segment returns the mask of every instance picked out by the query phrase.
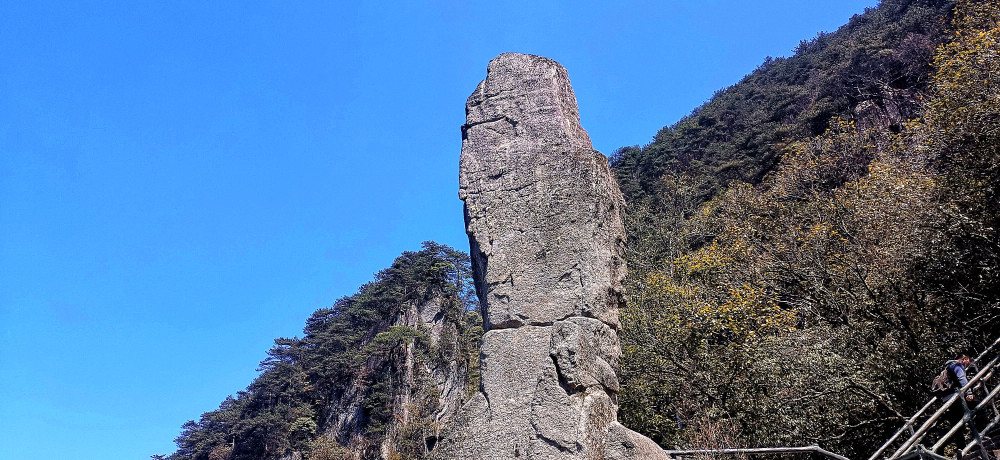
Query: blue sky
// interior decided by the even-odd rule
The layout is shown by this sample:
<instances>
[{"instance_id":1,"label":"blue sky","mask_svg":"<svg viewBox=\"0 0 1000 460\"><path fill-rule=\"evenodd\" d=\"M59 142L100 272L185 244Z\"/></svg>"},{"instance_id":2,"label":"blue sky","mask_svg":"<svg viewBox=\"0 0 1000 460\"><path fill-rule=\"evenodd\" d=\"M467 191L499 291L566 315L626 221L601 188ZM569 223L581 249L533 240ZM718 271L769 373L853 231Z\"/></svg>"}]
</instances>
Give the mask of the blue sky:
<instances>
[{"instance_id":1,"label":"blue sky","mask_svg":"<svg viewBox=\"0 0 1000 460\"><path fill-rule=\"evenodd\" d=\"M298 335L309 313L353 292L404 250L417 250L421 241L433 240L467 251L456 182L465 99L484 76L487 61L504 51L550 56L567 67L581 107L582 123L601 152L649 142L653 135L756 67L767 56L787 56L799 41L836 28L875 0L534 2L502 2L56 1L0 2L0 319L0 459L130 459L171 452L181 425L248 385L275 337Z\"/></svg>"}]
</instances>

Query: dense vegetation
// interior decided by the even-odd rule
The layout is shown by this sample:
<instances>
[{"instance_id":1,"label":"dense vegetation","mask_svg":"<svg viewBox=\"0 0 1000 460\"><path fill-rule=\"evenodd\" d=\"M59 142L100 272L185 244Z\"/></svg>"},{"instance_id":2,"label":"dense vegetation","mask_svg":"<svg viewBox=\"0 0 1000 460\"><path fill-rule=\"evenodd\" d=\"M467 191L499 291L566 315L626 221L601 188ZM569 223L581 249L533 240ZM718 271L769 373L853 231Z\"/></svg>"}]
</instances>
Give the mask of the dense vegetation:
<instances>
[{"instance_id":1,"label":"dense vegetation","mask_svg":"<svg viewBox=\"0 0 1000 460\"><path fill-rule=\"evenodd\" d=\"M824 34L800 43L793 57L770 59L734 86L721 90L708 102L674 125L662 129L648 146L621 148L611 157L616 176L633 212L628 231L633 241L642 241L643 258L634 260L643 269L678 256L688 245L704 243L700 238L680 242L677 227L703 204L733 183L759 183L799 141L823 133L834 118L857 120L861 129L872 127L898 132L906 121L920 114L919 97L927 90L935 48L945 39L951 0L884 0L878 7L856 16L834 33Z\"/></svg>"},{"instance_id":2,"label":"dense vegetation","mask_svg":"<svg viewBox=\"0 0 1000 460\"><path fill-rule=\"evenodd\" d=\"M628 306L621 311L623 356L620 420L666 447L724 447L817 444L853 458L864 458L927 399L927 385L946 357L956 351L977 352L1000 331L1000 196L1000 7L995 2L967 0L885 0L836 31L801 43L793 57L772 59L676 124L660 131L648 146L621 148L611 162L628 202L629 264ZM482 332L470 290L468 257L450 248L427 242L422 251L405 253L359 292L311 315L302 338L277 339L253 384L182 428L172 459L308 458L345 458L353 451L364 457L422 457L441 399L432 370L455 362L469 389L477 388L477 345ZM404 311L437 298L445 307L445 335L434 340L425 327L400 324Z\"/></svg>"},{"instance_id":3,"label":"dense vegetation","mask_svg":"<svg viewBox=\"0 0 1000 460\"><path fill-rule=\"evenodd\" d=\"M866 456L928 398L927 384L951 352L979 350L1000 331L997 188L1000 184L1000 58L1000 9L995 2L960 1L956 7L945 1L886 1L836 32L802 44L796 57L769 62L682 121L660 132L650 146L620 150L613 163L631 203L630 298L623 315L623 388L620 419L666 446L706 447L819 444L853 458Z\"/></svg>"},{"instance_id":4,"label":"dense vegetation","mask_svg":"<svg viewBox=\"0 0 1000 460\"><path fill-rule=\"evenodd\" d=\"M278 338L260 367L261 374L244 390L222 402L219 408L183 425L175 454L153 458L222 460L280 458L295 451L308 459L354 458L352 453L360 453L363 458L381 458L380 445L387 438L391 440L390 455L411 459L424 453L425 430L429 430L441 399L431 371L454 365L459 373L473 377L467 380L468 389L477 389L478 343L482 333L480 314L476 311L467 254L428 241L420 252L405 252L354 295L340 299L331 307L318 310L307 320L302 338ZM436 341L431 338L426 324L398 325L409 308L430 302L440 302L443 328ZM395 421L404 410L408 416L404 424ZM407 369L407 356L416 364ZM408 401L407 408L400 407L401 401Z\"/></svg>"}]
</instances>

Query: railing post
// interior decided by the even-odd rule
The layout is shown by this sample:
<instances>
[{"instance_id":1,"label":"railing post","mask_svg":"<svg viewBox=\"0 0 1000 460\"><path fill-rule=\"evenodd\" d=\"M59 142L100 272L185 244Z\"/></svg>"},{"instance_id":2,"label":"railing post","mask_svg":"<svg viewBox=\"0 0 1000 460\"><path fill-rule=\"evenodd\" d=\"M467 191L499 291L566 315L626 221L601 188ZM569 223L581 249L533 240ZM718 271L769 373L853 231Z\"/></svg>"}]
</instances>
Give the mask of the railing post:
<instances>
[{"instance_id":1,"label":"railing post","mask_svg":"<svg viewBox=\"0 0 1000 460\"><path fill-rule=\"evenodd\" d=\"M977 445L982 460L989 460L989 458L982 443L982 439L975 423L975 413L969 406L968 402L964 394L957 394L956 397L960 397L962 406L964 413L963 418L963 422L969 429L972 435L973 441ZM959 435L963 435L960 432Z\"/></svg>"}]
</instances>

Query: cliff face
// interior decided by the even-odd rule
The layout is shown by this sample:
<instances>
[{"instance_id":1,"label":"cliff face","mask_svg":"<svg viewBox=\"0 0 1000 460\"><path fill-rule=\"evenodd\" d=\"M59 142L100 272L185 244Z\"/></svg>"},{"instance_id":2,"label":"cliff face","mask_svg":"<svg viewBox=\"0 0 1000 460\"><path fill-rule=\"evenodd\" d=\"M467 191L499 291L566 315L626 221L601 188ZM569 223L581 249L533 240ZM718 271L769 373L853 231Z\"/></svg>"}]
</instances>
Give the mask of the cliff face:
<instances>
[{"instance_id":1,"label":"cliff face","mask_svg":"<svg viewBox=\"0 0 1000 460\"><path fill-rule=\"evenodd\" d=\"M466 400L469 372L467 360L446 358L448 351L462 348L459 326L447 313L446 298L436 297L425 302L410 304L398 313L388 330L375 336L373 342L390 341L389 353L373 353L343 392L338 393L328 408L324 426L328 427L325 434L350 449L354 458L392 458L396 455L421 456L427 452L426 438L433 438L435 428L451 418ZM379 409L387 415L388 424L375 431L370 430L372 419L372 409L369 397L374 385L383 385L387 393ZM409 340L394 341L386 338L394 333L403 335L410 331L418 332Z\"/></svg>"},{"instance_id":2,"label":"cliff face","mask_svg":"<svg viewBox=\"0 0 1000 460\"><path fill-rule=\"evenodd\" d=\"M624 229L621 218L624 202L603 155L593 149L587 132L580 126L576 100L565 69L551 59L521 54L503 54L490 62L487 76L467 101L460 170L460 197L464 200L474 278L483 309L486 330L481 347L482 386L446 429L432 455L438 458L665 458L656 444L616 423L619 355L617 311L622 302Z\"/></svg>"}]
</instances>

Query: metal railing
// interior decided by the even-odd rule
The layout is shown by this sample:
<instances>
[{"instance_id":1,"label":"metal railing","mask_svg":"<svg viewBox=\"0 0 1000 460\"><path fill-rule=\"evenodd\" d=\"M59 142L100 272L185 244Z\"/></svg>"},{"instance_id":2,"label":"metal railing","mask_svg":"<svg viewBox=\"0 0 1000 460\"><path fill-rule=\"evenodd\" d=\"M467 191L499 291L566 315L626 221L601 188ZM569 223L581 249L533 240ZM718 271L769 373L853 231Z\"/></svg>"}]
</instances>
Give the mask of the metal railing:
<instances>
[{"instance_id":1,"label":"metal railing","mask_svg":"<svg viewBox=\"0 0 1000 460\"><path fill-rule=\"evenodd\" d=\"M971 362L969 367L979 369L964 387L956 391L956 395L944 401L936 397L932 398L867 460L907 460L915 458L928 459L946 459L940 452L953 436L964 436L963 429L968 428L973 438L961 452L962 458L976 450L977 457L984 459L996 458L988 449L993 450L993 442L985 434L993 432L1000 423L1000 412L997 408L996 400L1000 390L1000 386L990 389L991 380L1000 360L1000 354L996 353L1000 342L999 338ZM954 404L960 404L964 415L961 420L951 426L947 430L930 448L922 442L933 432L940 431L939 422ZM970 407L964 396L974 390L979 390L987 394L974 407ZM976 422L981 414L991 413L992 417L988 424L980 428ZM941 406L929 416L925 416L936 404ZM898 441L906 434L910 435L896 447ZM987 358L988 362L980 368L980 364ZM891 455L885 456L894 447Z\"/></svg>"},{"instance_id":2,"label":"metal railing","mask_svg":"<svg viewBox=\"0 0 1000 460\"><path fill-rule=\"evenodd\" d=\"M849 460L848 458L825 450L816 445L805 447L789 447L767 448L718 449L686 450L667 450L664 452L671 457L677 459L694 456L707 455L761 455L791 453L797 454L808 453L813 453L822 455L837 460Z\"/></svg>"},{"instance_id":3,"label":"metal railing","mask_svg":"<svg viewBox=\"0 0 1000 460\"><path fill-rule=\"evenodd\" d=\"M955 460L944 456L940 452L953 436L964 436L963 429L967 427L973 439L961 450L961 458L968 458L975 450L975 457L984 460L997 460L1000 449L988 435L994 433L1000 434L1000 413L996 402L1000 397L1000 385L990 389L992 378L1000 365L1000 337L970 363L970 369L977 369L975 375L949 399L943 401L937 397L933 397L878 449L868 460L910 460L914 459ZM675 459L699 456L734 455L816 454L837 460L849 460L845 457L825 450L816 445L805 447L744 448L736 449L664 450L667 455ZM931 433L942 431L937 423L956 404L960 404L964 414L961 420L952 426L929 448L922 443ZM985 396L978 401L976 407L970 407L964 395L974 391L984 392ZM980 414L993 413L990 421L981 429L976 423ZM907 434L909 435L889 456L885 455ZM941 406L928 417L928 413L937 405ZM986 365L979 366L987 358Z\"/></svg>"}]
</instances>

